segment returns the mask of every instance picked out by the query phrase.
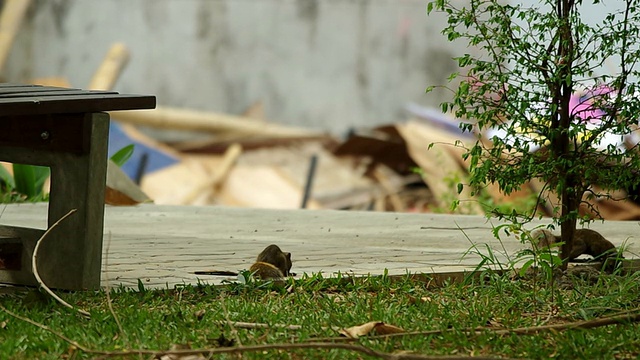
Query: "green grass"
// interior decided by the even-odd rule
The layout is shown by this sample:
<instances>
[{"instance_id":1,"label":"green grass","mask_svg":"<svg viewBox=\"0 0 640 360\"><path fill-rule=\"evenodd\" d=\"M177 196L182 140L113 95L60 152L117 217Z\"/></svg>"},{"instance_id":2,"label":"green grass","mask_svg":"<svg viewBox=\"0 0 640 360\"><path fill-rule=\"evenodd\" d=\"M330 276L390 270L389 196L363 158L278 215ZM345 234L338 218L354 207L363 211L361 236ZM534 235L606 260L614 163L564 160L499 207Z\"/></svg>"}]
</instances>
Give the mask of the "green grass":
<instances>
[{"instance_id":1,"label":"green grass","mask_svg":"<svg viewBox=\"0 0 640 360\"><path fill-rule=\"evenodd\" d=\"M42 324L90 349L106 351L130 349L168 350L174 345L184 345L193 348L217 348L220 341L236 341L233 329L224 320L301 326L301 330L271 329L235 329L242 346L284 343L301 343L338 336L336 329L349 327L376 320L398 326L408 331L443 331L439 334L362 338L356 343L381 352L407 351L425 355L490 355L499 357L543 359L551 358L637 358L640 354L640 330L637 324L621 324L589 329L578 329L555 332L546 331L535 335L495 335L490 329L517 328L586 320L640 308L640 277L603 276L596 284L588 284L576 278L574 290L562 290L529 281L495 277L484 283L452 284L437 288L429 287L426 283L407 276L396 280L386 277L326 279L316 276L289 283L289 288L265 288L253 283L245 285L234 284L218 287L197 285L159 291L118 289L110 293L112 307L122 327L122 332L109 308L105 292L59 293L68 302L91 313L91 320L32 291L0 295L0 304L8 310ZM0 359L24 359L93 358L98 355L80 351L51 333L0 311ZM243 358L342 359L368 358L362 354L341 350L298 349L243 353ZM480 327L488 329L470 336L466 330ZM128 358L154 358L149 355L132 355ZM217 358L236 358L233 354Z\"/></svg>"}]
</instances>

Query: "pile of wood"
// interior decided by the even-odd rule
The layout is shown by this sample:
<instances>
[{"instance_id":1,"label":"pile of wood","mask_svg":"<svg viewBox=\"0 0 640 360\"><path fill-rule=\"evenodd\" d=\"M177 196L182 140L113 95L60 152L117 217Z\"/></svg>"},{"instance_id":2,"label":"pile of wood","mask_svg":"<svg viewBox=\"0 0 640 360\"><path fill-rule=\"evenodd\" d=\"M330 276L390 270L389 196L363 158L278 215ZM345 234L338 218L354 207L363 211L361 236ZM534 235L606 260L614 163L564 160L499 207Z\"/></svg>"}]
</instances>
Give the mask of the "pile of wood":
<instances>
[{"instance_id":1,"label":"pile of wood","mask_svg":"<svg viewBox=\"0 0 640 360\"><path fill-rule=\"evenodd\" d=\"M426 151L430 139L415 137L422 125L416 122L373 129L369 134L357 134L342 142L332 136L267 124L264 120L236 117L237 128L227 127L220 135L213 125L209 125L211 137L206 140L168 144L178 155L181 160L177 164L146 175L142 180L141 187L157 204L203 205L212 204L273 208L288 208L367 209L401 211L432 211L436 208L447 210L449 205L435 198L418 171L422 164L438 168L437 160L422 156L420 148ZM163 109L155 111L162 116L164 125L169 123ZM440 186L436 190L448 194L455 193ZM247 124L256 124L251 133L245 131ZM267 133L256 133L255 128L270 129ZM214 125L219 115L208 114ZM472 213L483 213L477 205ZM207 119L207 114L202 112L200 119ZM122 120L117 112L113 114L116 119ZM417 154L415 159L409 152ZM174 121L180 123L180 117Z\"/></svg>"},{"instance_id":2,"label":"pile of wood","mask_svg":"<svg viewBox=\"0 0 640 360\"><path fill-rule=\"evenodd\" d=\"M181 159L177 164L146 175L141 184L143 191L158 204L201 205L222 205L273 208L352 209L361 210L431 212L452 212L451 205L454 200L461 201L455 213L484 214L485 210L477 198L472 198L467 186L458 194L458 183L467 183L469 164L462 160L463 148L454 144L474 141L455 131L455 120L443 126L442 115L437 119L422 118L355 132L343 141L329 135L268 123L263 117L258 104L241 116L235 116L162 108L134 117L138 112L126 113L124 117L114 112L115 119L134 124L206 132L210 137L196 141L161 144ZM506 197L495 184L487 186L484 194L495 204L507 205L521 203L527 199L532 203L543 188L542 182L533 181ZM640 219L640 206L630 201L601 200L592 203L605 219L627 220ZM539 214L552 216L559 202L550 194L544 194L550 199L538 208ZM589 209L585 206L582 214L589 214Z\"/></svg>"}]
</instances>

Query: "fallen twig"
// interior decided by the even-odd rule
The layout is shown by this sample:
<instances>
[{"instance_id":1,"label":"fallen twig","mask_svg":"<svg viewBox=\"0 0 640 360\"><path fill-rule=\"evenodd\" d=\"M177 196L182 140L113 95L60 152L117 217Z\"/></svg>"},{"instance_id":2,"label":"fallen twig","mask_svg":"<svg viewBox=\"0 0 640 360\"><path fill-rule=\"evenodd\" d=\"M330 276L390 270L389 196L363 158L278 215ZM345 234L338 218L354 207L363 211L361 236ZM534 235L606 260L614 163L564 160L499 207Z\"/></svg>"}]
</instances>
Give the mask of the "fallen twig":
<instances>
[{"instance_id":1,"label":"fallen twig","mask_svg":"<svg viewBox=\"0 0 640 360\"><path fill-rule=\"evenodd\" d=\"M356 352L386 360L424 360L439 359L456 360L469 359L469 356L431 356L415 354L392 354L376 351L360 345L356 345L340 343L308 343L286 344L271 344L222 348L173 350L163 351L143 349L134 349L118 351L103 351L90 349L42 324L36 322L32 320L14 313L0 305L0 308L9 315L15 318L31 324L51 333L80 350L88 354L99 355L103 358L114 357L120 357L132 355L148 355L158 358L165 355L187 356L190 355L203 355L212 356L217 354L230 353L234 353L239 354L247 352L255 352L271 350L312 349L339 349ZM497 357L473 357L474 360L491 359L497 359Z\"/></svg>"},{"instance_id":2,"label":"fallen twig","mask_svg":"<svg viewBox=\"0 0 640 360\"><path fill-rule=\"evenodd\" d=\"M484 332L492 332L498 335L516 334L521 335L531 335L546 331L560 331L574 329L587 329L623 323L640 321L640 309L634 309L634 310L621 313L612 316L583 321L548 325L506 329L497 329L486 327L458 329L430 330L367 336L366 339L372 339L387 338L391 337L437 335L456 331L468 334L478 334ZM359 340L345 337L327 337L325 338L311 338L306 340L310 342L353 342Z\"/></svg>"},{"instance_id":3,"label":"fallen twig","mask_svg":"<svg viewBox=\"0 0 640 360\"><path fill-rule=\"evenodd\" d=\"M32 257L32 271L35 278L41 288L42 288L57 301L66 307L78 311L82 315L90 319L90 315L88 312L81 309L77 309L72 306L56 295L43 281L40 276L38 272L37 265L37 256L39 248L43 241L50 232L52 230L60 223L68 217L77 211L77 209L71 209L68 213L63 216L47 229L44 233L38 240L35 245Z\"/></svg>"},{"instance_id":4,"label":"fallen twig","mask_svg":"<svg viewBox=\"0 0 640 360\"><path fill-rule=\"evenodd\" d=\"M556 331L574 329L587 329L616 324L631 322L636 322L640 321L640 309L635 309L635 310L623 313L613 316L606 317L583 321L580 321L568 323L539 326L496 330L494 332L501 335L506 334L513 334L511 333L526 335L531 334L535 334L539 332L552 330Z\"/></svg>"},{"instance_id":5,"label":"fallen twig","mask_svg":"<svg viewBox=\"0 0 640 360\"><path fill-rule=\"evenodd\" d=\"M219 321L218 324L223 325L230 325L237 328L248 329L266 329L273 328L289 330L301 330L303 326L299 325L272 324L272 325L261 323L237 322Z\"/></svg>"}]
</instances>

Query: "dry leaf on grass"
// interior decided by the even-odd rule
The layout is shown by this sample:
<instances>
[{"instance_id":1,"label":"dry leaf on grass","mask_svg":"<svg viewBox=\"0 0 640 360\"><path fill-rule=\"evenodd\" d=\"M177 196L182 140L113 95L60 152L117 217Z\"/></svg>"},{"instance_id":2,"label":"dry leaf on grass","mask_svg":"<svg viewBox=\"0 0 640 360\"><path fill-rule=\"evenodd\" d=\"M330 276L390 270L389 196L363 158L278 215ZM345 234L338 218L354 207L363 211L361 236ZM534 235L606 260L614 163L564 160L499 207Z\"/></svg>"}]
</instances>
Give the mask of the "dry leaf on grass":
<instances>
[{"instance_id":1,"label":"dry leaf on grass","mask_svg":"<svg viewBox=\"0 0 640 360\"><path fill-rule=\"evenodd\" d=\"M398 333L403 333L406 331L404 329L377 321L373 321L360 325L340 330L339 333L342 336L350 338L360 338L358 337L371 334L382 335Z\"/></svg>"}]
</instances>

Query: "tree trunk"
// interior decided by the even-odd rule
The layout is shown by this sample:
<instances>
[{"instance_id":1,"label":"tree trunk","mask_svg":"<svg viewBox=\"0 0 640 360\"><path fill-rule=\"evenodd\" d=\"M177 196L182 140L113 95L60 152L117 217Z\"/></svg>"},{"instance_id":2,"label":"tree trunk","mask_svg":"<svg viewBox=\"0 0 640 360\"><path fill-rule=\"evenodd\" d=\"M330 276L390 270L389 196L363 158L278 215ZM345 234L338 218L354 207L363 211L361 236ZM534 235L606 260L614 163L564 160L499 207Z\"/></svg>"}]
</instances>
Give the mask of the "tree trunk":
<instances>
[{"instance_id":1,"label":"tree trunk","mask_svg":"<svg viewBox=\"0 0 640 360\"><path fill-rule=\"evenodd\" d=\"M570 17L574 4L573 0L557 0L557 14L560 20L558 50L557 48L558 74L554 80L555 84L554 100L557 101L556 115L559 122L558 127L559 133L555 141L556 159L564 159L558 173L567 178L560 182L561 186L562 209L561 222L561 235L563 243L561 250L562 270L566 269L569 255L573 246L573 239L576 226L576 216L574 212L580 204L582 193L578 194L576 182L572 175L573 159L572 152L576 150L571 148L571 141L569 133L573 121L573 117L570 112L570 101L573 90L572 68L573 64L573 41Z\"/></svg>"},{"instance_id":2,"label":"tree trunk","mask_svg":"<svg viewBox=\"0 0 640 360\"><path fill-rule=\"evenodd\" d=\"M575 191L565 188L562 194L562 210L560 226L561 228L561 236L563 244L561 248L560 256L563 261L561 267L562 270L566 270L568 263L568 258L571 252L573 246L573 242L577 221L576 216L571 214L578 209L582 194L578 195Z\"/></svg>"}]
</instances>

